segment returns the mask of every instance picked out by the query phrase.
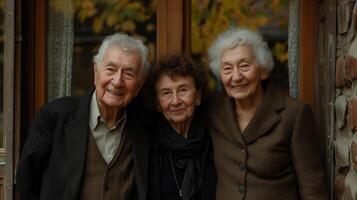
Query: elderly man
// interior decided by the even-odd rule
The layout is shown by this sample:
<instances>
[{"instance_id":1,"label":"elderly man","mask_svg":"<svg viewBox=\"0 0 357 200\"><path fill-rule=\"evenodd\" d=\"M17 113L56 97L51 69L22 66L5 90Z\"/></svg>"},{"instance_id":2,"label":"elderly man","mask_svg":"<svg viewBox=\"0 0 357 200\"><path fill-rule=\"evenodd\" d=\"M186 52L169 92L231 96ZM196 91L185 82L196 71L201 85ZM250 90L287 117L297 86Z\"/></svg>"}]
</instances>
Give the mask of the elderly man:
<instances>
[{"instance_id":1,"label":"elderly man","mask_svg":"<svg viewBox=\"0 0 357 200\"><path fill-rule=\"evenodd\" d=\"M98 54L94 56L94 78L95 90L82 97L65 97L48 104L40 110L35 119L24 147L22 157L18 167L17 176L17 183L21 199L31 200L35 199L48 200L75 200L79 199L88 200L115 200L134 199L145 200L147 191L148 139L144 126L147 120L143 114L143 109L130 101L138 94L150 68L147 62L147 47L140 41L123 34L118 33L105 38L99 49Z\"/></svg>"}]
</instances>

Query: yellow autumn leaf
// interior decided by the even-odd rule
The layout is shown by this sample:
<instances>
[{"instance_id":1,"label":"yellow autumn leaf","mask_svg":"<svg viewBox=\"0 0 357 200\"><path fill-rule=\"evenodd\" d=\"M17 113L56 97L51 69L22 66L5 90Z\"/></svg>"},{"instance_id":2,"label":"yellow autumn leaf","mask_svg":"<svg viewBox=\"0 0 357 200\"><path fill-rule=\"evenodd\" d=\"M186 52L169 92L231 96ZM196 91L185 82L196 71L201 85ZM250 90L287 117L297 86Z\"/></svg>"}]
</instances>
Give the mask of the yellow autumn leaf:
<instances>
[{"instance_id":1,"label":"yellow autumn leaf","mask_svg":"<svg viewBox=\"0 0 357 200\"><path fill-rule=\"evenodd\" d=\"M97 17L94 19L94 23L93 21L92 27L94 32L97 33L101 32L103 24L103 20L101 18Z\"/></svg>"},{"instance_id":2,"label":"yellow autumn leaf","mask_svg":"<svg viewBox=\"0 0 357 200\"><path fill-rule=\"evenodd\" d=\"M140 2L131 2L133 3L128 3L127 8L132 9L143 9L144 7L142 3Z\"/></svg>"},{"instance_id":3,"label":"yellow autumn leaf","mask_svg":"<svg viewBox=\"0 0 357 200\"><path fill-rule=\"evenodd\" d=\"M273 50L274 54L276 57L280 62L284 62L288 60L288 53L286 47L287 46L283 43L278 42L278 43L275 44Z\"/></svg>"},{"instance_id":4,"label":"yellow autumn leaf","mask_svg":"<svg viewBox=\"0 0 357 200\"><path fill-rule=\"evenodd\" d=\"M151 32L155 30L155 25L151 23L150 23L146 25L146 30L147 32Z\"/></svg>"},{"instance_id":5,"label":"yellow autumn leaf","mask_svg":"<svg viewBox=\"0 0 357 200\"><path fill-rule=\"evenodd\" d=\"M82 1L80 5L78 17L81 22L82 22L86 19L95 15L97 11L93 2L89 0L84 0L86 1Z\"/></svg>"},{"instance_id":6,"label":"yellow autumn leaf","mask_svg":"<svg viewBox=\"0 0 357 200\"><path fill-rule=\"evenodd\" d=\"M148 46L149 54L149 59L148 57L149 62L153 62L155 58L156 53L155 50L156 50L155 45L153 42L151 42L146 46Z\"/></svg>"},{"instance_id":7,"label":"yellow autumn leaf","mask_svg":"<svg viewBox=\"0 0 357 200\"><path fill-rule=\"evenodd\" d=\"M257 25L259 26L263 26L267 24L268 24L269 20L269 18L265 16L264 16L257 18Z\"/></svg>"},{"instance_id":8,"label":"yellow autumn leaf","mask_svg":"<svg viewBox=\"0 0 357 200\"><path fill-rule=\"evenodd\" d=\"M124 20L126 21L123 21L121 25L121 28L124 32L129 31L127 32L132 32L136 29L136 25L133 21L129 20Z\"/></svg>"},{"instance_id":9,"label":"yellow autumn leaf","mask_svg":"<svg viewBox=\"0 0 357 200\"><path fill-rule=\"evenodd\" d=\"M116 14L113 13L109 14L109 15L106 19L106 24L110 27L111 27L118 22Z\"/></svg>"}]
</instances>

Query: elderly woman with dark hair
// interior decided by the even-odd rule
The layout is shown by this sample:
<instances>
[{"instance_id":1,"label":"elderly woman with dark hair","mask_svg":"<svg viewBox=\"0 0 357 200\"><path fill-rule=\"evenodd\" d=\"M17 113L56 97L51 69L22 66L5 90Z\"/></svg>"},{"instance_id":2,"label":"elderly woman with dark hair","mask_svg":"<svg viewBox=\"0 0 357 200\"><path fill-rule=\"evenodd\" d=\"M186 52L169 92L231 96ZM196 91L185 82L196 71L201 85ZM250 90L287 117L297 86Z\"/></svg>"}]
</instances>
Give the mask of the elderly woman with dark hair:
<instances>
[{"instance_id":1,"label":"elderly woman with dark hair","mask_svg":"<svg viewBox=\"0 0 357 200\"><path fill-rule=\"evenodd\" d=\"M213 160L212 144L206 128L204 124L203 111L200 107L205 90L206 82L206 77L202 69L198 68L189 57L177 55L173 55L159 60L152 74L151 81L156 97L157 112L155 127L152 131L151 147L149 171L149 199L158 200L207 200L215 198L216 176Z\"/></svg>"},{"instance_id":2,"label":"elderly woman with dark hair","mask_svg":"<svg viewBox=\"0 0 357 200\"><path fill-rule=\"evenodd\" d=\"M259 33L246 29L232 28L219 35L209 50L210 62L210 67L214 74L222 81L225 91L214 96L208 108L207 126L213 140L215 166L217 171L217 181L216 200L242 199L251 200L283 200L312 199L317 200L328 199L323 167L315 144L312 112L309 106L292 97L285 96L269 79L269 75L274 66L272 55L266 44Z\"/></svg>"}]
</instances>

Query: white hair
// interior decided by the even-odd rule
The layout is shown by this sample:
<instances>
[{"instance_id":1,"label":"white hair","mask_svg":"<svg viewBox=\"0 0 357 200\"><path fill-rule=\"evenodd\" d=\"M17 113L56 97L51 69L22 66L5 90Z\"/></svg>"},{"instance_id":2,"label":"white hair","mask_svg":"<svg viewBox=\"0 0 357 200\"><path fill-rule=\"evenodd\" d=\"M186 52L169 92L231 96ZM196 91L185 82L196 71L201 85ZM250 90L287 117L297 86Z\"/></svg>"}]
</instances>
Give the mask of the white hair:
<instances>
[{"instance_id":1,"label":"white hair","mask_svg":"<svg viewBox=\"0 0 357 200\"><path fill-rule=\"evenodd\" d=\"M97 65L97 69L99 67L101 63L106 50L111 47L117 47L122 50L126 52L137 52L140 54L141 58L141 71L140 71L142 76L146 76L149 72L150 66L148 62L148 49L143 43L141 40L134 39L134 38L122 33L115 33L115 34L107 36L103 41L100 46L97 54L93 57L93 62Z\"/></svg>"},{"instance_id":2,"label":"white hair","mask_svg":"<svg viewBox=\"0 0 357 200\"><path fill-rule=\"evenodd\" d=\"M274 64L273 58L271 52L268 47L267 44L259 33L248 29L242 28L230 28L219 35L213 43L209 49L208 52L210 60L209 66L215 76L220 80L220 62L223 51L234 48L238 46L247 45L251 46L256 59L259 65L264 69L269 72L273 70Z\"/></svg>"}]
</instances>

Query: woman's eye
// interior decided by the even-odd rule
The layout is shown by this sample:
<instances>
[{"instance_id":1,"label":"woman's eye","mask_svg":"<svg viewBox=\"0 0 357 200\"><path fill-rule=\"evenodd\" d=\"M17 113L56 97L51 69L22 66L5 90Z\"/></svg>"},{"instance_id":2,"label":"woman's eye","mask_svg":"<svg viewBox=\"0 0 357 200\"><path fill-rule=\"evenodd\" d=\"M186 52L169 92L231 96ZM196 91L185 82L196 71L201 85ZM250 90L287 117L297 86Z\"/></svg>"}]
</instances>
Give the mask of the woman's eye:
<instances>
[{"instance_id":1,"label":"woman's eye","mask_svg":"<svg viewBox=\"0 0 357 200\"><path fill-rule=\"evenodd\" d=\"M224 65L222 69L223 73L225 73L226 74L232 72L233 71L233 67L230 65L225 65L225 67Z\"/></svg>"},{"instance_id":2,"label":"woman's eye","mask_svg":"<svg viewBox=\"0 0 357 200\"><path fill-rule=\"evenodd\" d=\"M240 65L240 67L239 67L242 71L246 71L250 69L250 65L246 64L242 64L244 65Z\"/></svg>"},{"instance_id":3,"label":"woman's eye","mask_svg":"<svg viewBox=\"0 0 357 200\"><path fill-rule=\"evenodd\" d=\"M166 91L165 92L161 92L160 96L164 96L163 97L170 95L170 92Z\"/></svg>"}]
</instances>

